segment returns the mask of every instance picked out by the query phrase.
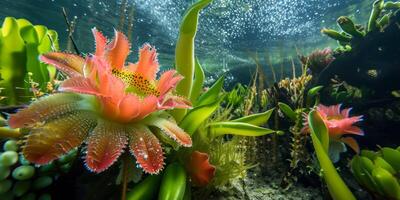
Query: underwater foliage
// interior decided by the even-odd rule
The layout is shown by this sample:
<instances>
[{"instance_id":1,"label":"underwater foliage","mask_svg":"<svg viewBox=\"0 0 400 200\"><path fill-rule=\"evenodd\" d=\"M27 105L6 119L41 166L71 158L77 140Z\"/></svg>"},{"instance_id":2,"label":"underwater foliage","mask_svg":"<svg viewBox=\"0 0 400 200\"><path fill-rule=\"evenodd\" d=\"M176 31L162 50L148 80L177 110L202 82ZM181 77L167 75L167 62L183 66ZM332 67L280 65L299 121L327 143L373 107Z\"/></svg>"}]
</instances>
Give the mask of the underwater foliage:
<instances>
[{"instance_id":1,"label":"underwater foliage","mask_svg":"<svg viewBox=\"0 0 400 200\"><path fill-rule=\"evenodd\" d=\"M332 141L340 141L346 144L352 148L355 152L359 153L359 148L358 144L355 139L351 137L344 136L342 135L349 134L360 135L364 135L364 132L358 127L353 124L363 120L362 119L363 116L356 116L350 117L351 108L341 110L341 104L330 106L326 106L319 104L316 109L316 110L322 119L325 125L328 129L329 136ZM309 132L309 125L308 116L304 114L304 125L303 132Z\"/></svg>"},{"instance_id":2,"label":"underwater foliage","mask_svg":"<svg viewBox=\"0 0 400 200\"><path fill-rule=\"evenodd\" d=\"M328 155L329 143L329 130L324 121L323 117L322 117L317 110L313 110L307 115L313 144L316 154L321 167L323 176L325 180L331 196L335 200L340 200L344 199L355 200L355 198L349 189L343 181L334 166Z\"/></svg>"},{"instance_id":3,"label":"underwater foliage","mask_svg":"<svg viewBox=\"0 0 400 200\"><path fill-rule=\"evenodd\" d=\"M376 152L368 150L362 150L360 155L354 156L351 162L351 170L357 182L370 192L375 198L380 199L400 199L400 184L399 180L400 166L400 148L396 149L385 147Z\"/></svg>"},{"instance_id":4,"label":"underwater foliage","mask_svg":"<svg viewBox=\"0 0 400 200\"><path fill-rule=\"evenodd\" d=\"M28 160L37 164L45 164L57 158L85 142L87 144L85 162L88 168L95 172L102 172L112 165L123 152L127 144L143 170L152 174L157 174L164 166L164 155L159 141L149 127L155 127L184 146L191 146L191 138L164 112L158 112L166 109L177 108L190 108L190 103L183 98L173 95L172 91L182 77L173 70L167 71L162 74L159 80L155 79L159 66L157 60L156 50L146 43L140 50L139 62L124 67L129 52L130 44L124 35L119 32L115 32L115 38L108 44L106 37L93 28L93 32L96 42L96 52L85 59L73 54L55 52L44 54L40 57L42 61L53 65L70 77L61 83L59 89L60 93L47 96L36 101L26 108L10 116L9 121L10 128L27 127L31 128L31 132L26 139L23 153Z\"/></svg>"},{"instance_id":5,"label":"underwater foliage","mask_svg":"<svg viewBox=\"0 0 400 200\"><path fill-rule=\"evenodd\" d=\"M327 49L319 50L318 49L314 51L309 55L307 56L300 56L300 60L305 67L309 68L312 72L314 74L318 74L330 64L334 59L332 50L329 48L325 48Z\"/></svg>"},{"instance_id":6,"label":"underwater foliage","mask_svg":"<svg viewBox=\"0 0 400 200\"><path fill-rule=\"evenodd\" d=\"M1 73L0 82L0 94L2 97L1 104L10 105L15 105L31 101L31 91L28 91L32 84L37 84L40 89L45 89L48 82L52 81L56 73L55 68L44 63L40 63L37 57L41 54L54 50L58 50L58 37L57 32L42 25L32 25L27 19L17 19L10 17L6 17L1 28L0 39L0 75Z\"/></svg>"}]
</instances>

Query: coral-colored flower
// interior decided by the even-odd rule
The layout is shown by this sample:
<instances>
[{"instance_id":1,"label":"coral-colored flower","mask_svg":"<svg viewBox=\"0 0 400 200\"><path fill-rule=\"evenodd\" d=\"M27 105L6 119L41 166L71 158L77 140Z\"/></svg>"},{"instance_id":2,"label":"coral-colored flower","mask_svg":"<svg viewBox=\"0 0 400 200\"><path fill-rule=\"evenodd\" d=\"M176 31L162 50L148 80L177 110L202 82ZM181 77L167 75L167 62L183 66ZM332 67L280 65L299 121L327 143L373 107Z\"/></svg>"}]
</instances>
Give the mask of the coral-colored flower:
<instances>
[{"instance_id":1,"label":"coral-colored flower","mask_svg":"<svg viewBox=\"0 0 400 200\"><path fill-rule=\"evenodd\" d=\"M187 171L188 171L192 181L194 185L199 186L206 186L212 179L215 175L215 170L216 170L215 166L211 165L209 162L209 158L208 154L197 151L194 151L190 156L189 161L187 167Z\"/></svg>"},{"instance_id":2,"label":"coral-colored flower","mask_svg":"<svg viewBox=\"0 0 400 200\"><path fill-rule=\"evenodd\" d=\"M127 144L138 162L147 173L157 173L162 169L164 162L163 152L159 141L149 127L156 127L183 146L191 146L191 138L164 112L158 112L166 109L177 108L190 108L190 102L183 98L172 94L173 90L182 77L173 70L167 71L161 75L159 80L156 80L156 74L159 69L156 50L146 43L140 50L139 61L135 64L124 65L130 50L130 44L124 35L119 32L115 32L115 37L109 44L105 37L94 28L93 32L96 42L96 52L85 59L77 55L55 52L45 54L39 57L44 62L55 66L70 77L60 84L59 90L63 93L53 94L38 100L9 118L10 127L30 127L32 131L27 138L23 153L28 160L37 164L46 164L85 142L88 146L85 161L88 168L96 172L101 172L113 164L121 154Z\"/></svg>"},{"instance_id":3,"label":"coral-colored flower","mask_svg":"<svg viewBox=\"0 0 400 200\"><path fill-rule=\"evenodd\" d=\"M359 152L359 148L358 144L354 138L344 136L345 134L364 135L364 132L358 127L354 125L357 122L362 121L362 116L356 116L350 117L351 108L341 110L341 104L330 106L325 106L320 103L317 107L317 111L320 115L328 129L329 133L330 139L343 142L349 146L358 153ZM309 131L308 122L308 117L304 116L305 121L303 131Z\"/></svg>"}]
</instances>

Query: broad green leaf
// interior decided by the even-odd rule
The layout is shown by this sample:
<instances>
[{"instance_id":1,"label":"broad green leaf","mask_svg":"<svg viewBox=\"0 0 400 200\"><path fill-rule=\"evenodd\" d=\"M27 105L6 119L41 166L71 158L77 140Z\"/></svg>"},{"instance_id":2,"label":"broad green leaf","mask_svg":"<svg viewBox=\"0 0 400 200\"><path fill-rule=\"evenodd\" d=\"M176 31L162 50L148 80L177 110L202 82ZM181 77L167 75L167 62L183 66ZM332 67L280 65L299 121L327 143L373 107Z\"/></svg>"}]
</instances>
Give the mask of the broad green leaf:
<instances>
[{"instance_id":1,"label":"broad green leaf","mask_svg":"<svg viewBox=\"0 0 400 200\"><path fill-rule=\"evenodd\" d=\"M380 150L380 151L382 154L383 159L389 163L396 171L400 171L400 152L394 149L386 147L385 147Z\"/></svg>"},{"instance_id":2,"label":"broad green leaf","mask_svg":"<svg viewBox=\"0 0 400 200\"><path fill-rule=\"evenodd\" d=\"M372 172L372 175L375 181L378 185L383 191L385 196L395 199L400 199L400 186L398 182L394 176L390 173L384 169L380 167L376 167Z\"/></svg>"},{"instance_id":3,"label":"broad green leaf","mask_svg":"<svg viewBox=\"0 0 400 200\"><path fill-rule=\"evenodd\" d=\"M314 110L313 110L309 113L308 117L308 121L310 129L310 131L316 135L323 147L325 152L328 152L329 148L329 136L328 129L325 124L318 112Z\"/></svg>"},{"instance_id":4,"label":"broad green leaf","mask_svg":"<svg viewBox=\"0 0 400 200\"><path fill-rule=\"evenodd\" d=\"M221 76L209 89L209 90L204 93L199 97L198 101L193 103L195 107L209 104L213 102L218 99L219 99L219 95L222 89L224 81L224 76Z\"/></svg>"},{"instance_id":5,"label":"broad green leaf","mask_svg":"<svg viewBox=\"0 0 400 200\"><path fill-rule=\"evenodd\" d=\"M200 64L198 59L196 59L195 68L195 77L190 98L191 101L194 102L196 101L200 94L203 88L204 78L205 80L205 75L201 65Z\"/></svg>"},{"instance_id":6,"label":"broad green leaf","mask_svg":"<svg viewBox=\"0 0 400 200\"><path fill-rule=\"evenodd\" d=\"M354 196L341 178L332 162L329 158L327 152L327 148L322 144L320 139L317 135L324 137L328 137L326 128L321 118L315 110L314 110L309 113L309 118L308 116L310 126L312 142L319 162L322 169L323 175L324 178L331 196L335 200L344 200L342 199L351 200L355 200ZM316 133L316 131L322 131L322 133ZM329 143L329 138L327 142Z\"/></svg>"},{"instance_id":7,"label":"broad green leaf","mask_svg":"<svg viewBox=\"0 0 400 200\"><path fill-rule=\"evenodd\" d=\"M354 156L351 162L351 170L354 176L359 183L368 189L372 191L376 189L376 184L372 178L371 172L373 171L366 169L368 168L364 166L367 165L371 165L369 166L373 167L373 163L367 158L356 155L357 156Z\"/></svg>"},{"instance_id":8,"label":"broad green leaf","mask_svg":"<svg viewBox=\"0 0 400 200\"><path fill-rule=\"evenodd\" d=\"M209 124L209 132L211 136L211 137L215 137L227 134L237 135L248 136L260 136L272 133L276 132L275 131L270 129L261 127L246 123L240 122L217 122Z\"/></svg>"},{"instance_id":9,"label":"broad green leaf","mask_svg":"<svg viewBox=\"0 0 400 200\"><path fill-rule=\"evenodd\" d=\"M203 123L219 108L221 100L217 100L210 104L200 106L196 107L187 113L184 118L180 123L179 126L185 130L189 135L192 135L200 126Z\"/></svg>"},{"instance_id":10,"label":"broad green leaf","mask_svg":"<svg viewBox=\"0 0 400 200\"><path fill-rule=\"evenodd\" d=\"M378 156L376 152L369 150L361 150L360 155L368 158L371 160L376 160L374 159Z\"/></svg>"},{"instance_id":11,"label":"broad green leaf","mask_svg":"<svg viewBox=\"0 0 400 200\"><path fill-rule=\"evenodd\" d=\"M380 167L386 170L392 174L396 174L396 172L394 168L387 162L381 157L377 157L374 161L375 166Z\"/></svg>"},{"instance_id":12,"label":"broad green leaf","mask_svg":"<svg viewBox=\"0 0 400 200\"><path fill-rule=\"evenodd\" d=\"M248 123L256 126L260 126L266 124L269 119L271 115L274 110L275 109L271 109L267 111L262 113L259 113L247 116L233 120L231 121L234 122L239 122Z\"/></svg>"},{"instance_id":13,"label":"broad green leaf","mask_svg":"<svg viewBox=\"0 0 400 200\"><path fill-rule=\"evenodd\" d=\"M290 120L295 121L296 121L297 117L296 112L291 109L289 105L285 104L286 103L279 102L278 104L279 108Z\"/></svg>"}]
</instances>

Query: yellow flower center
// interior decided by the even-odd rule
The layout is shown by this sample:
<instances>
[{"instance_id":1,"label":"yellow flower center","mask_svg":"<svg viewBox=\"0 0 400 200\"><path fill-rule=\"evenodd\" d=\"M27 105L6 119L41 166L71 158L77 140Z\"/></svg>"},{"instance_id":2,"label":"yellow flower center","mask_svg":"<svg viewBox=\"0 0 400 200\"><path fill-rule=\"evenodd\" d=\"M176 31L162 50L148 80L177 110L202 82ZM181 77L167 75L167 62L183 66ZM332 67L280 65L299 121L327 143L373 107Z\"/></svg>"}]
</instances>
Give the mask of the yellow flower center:
<instances>
[{"instance_id":1,"label":"yellow flower center","mask_svg":"<svg viewBox=\"0 0 400 200\"><path fill-rule=\"evenodd\" d=\"M137 94L142 96L146 96L151 95L158 96L161 94L160 93L157 89L154 83L151 81L142 76L141 74L125 70L121 70L113 69L112 74L120 79L128 86L126 91L128 92Z\"/></svg>"}]
</instances>

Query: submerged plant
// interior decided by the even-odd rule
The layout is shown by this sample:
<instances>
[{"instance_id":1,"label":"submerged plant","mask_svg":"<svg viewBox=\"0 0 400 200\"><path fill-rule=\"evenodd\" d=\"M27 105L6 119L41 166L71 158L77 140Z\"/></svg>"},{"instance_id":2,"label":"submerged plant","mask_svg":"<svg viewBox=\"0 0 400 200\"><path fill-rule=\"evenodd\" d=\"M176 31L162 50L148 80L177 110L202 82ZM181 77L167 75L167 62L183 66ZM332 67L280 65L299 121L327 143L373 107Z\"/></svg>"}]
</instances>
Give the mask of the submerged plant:
<instances>
[{"instance_id":1,"label":"submerged plant","mask_svg":"<svg viewBox=\"0 0 400 200\"><path fill-rule=\"evenodd\" d=\"M317 74L318 74L328 66L334 59L332 50L329 48L325 48L327 49L319 50L318 49L314 51L309 55L307 56L301 56L300 59L303 65L310 69L314 75Z\"/></svg>"},{"instance_id":2,"label":"submerged plant","mask_svg":"<svg viewBox=\"0 0 400 200\"><path fill-rule=\"evenodd\" d=\"M174 108L189 108L190 104L186 99L173 95L173 90L182 77L173 70L167 71L162 74L159 80L156 80L156 74L159 69L156 50L146 43L140 50L139 61L135 64L124 65L130 49L130 44L124 35L119 32L115 32L115 37L109 44L105 37L94 28L93 32L96 42L96 52L85 59L76 55L56 52L44 54L39 58L44 62L53 65L70 77L61 83L59 89L60 93L47 96L39 99L26 108L9 117L9 127L18 128L26 127L31 129L22 151L27 160L37 164L46 164L85 142L87 144L86 149L85 162L88 168L95 172L102 172L112 165L122 153L127 145L144 171L153 174L158 173L164 166L164 155L159 141L150 128L157 128L183 146L191 146L191 139L163 110Z\"/></svg>"},{"instance_id":3,"label":"submerged plant","mask_svg":"<svg viewBox=\"0 0 400 200\"><path fill-rule=\"evenodd\" d=\"M330 139L333 141L337 141L342 142L346 144L352 148L355 152L359 153L359 147L357 142L353 137L344 136L345 134L364 135L364 132L358 127L353 124L363 120L362 119L363 116L356 116L350 117L351 108L341 110L341 104L330 106L325 106L321 104L317 106L316 111L321 117L325 125L328 129ZM305 120L304 125L303 132L310 132L309 125L309 121L307 116L305 114Z\"/></svg>"},{"instance_id":4,"label":"submerged plant","mask_svg":"<svg viewBox=\"0 0 400 200\"><path fill-rule=\"evenodd\" d=\"M57 32L42 25L32 25L27 19L16 19L12 17L6 17L0 30L0 96L2 96L0 103L7 105L16 105L30 101L31 91L28 90L34 83L37 90L45 89L47 85L55 76L55 68L44 63L40 63L37 59L38 55L54 50L58 50L58 37Z\"/></svg>"},{"instance_id":5,"label":"submerged plant","mask_svg":"<svg viewBox=\"0 0 400 200\"><path fill-rule=\"evenodd\" d=\"M400 198L400 153L400 146L396 149L385 147L376 152L368 150L362 150L360 155L354 156L351 162L351 170L358 183L369 191L372 195L378 199L394 199L399 200Z\"/></svg>"}]
</instances>

